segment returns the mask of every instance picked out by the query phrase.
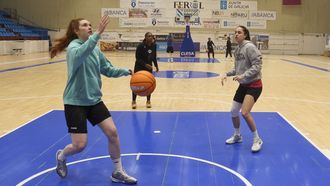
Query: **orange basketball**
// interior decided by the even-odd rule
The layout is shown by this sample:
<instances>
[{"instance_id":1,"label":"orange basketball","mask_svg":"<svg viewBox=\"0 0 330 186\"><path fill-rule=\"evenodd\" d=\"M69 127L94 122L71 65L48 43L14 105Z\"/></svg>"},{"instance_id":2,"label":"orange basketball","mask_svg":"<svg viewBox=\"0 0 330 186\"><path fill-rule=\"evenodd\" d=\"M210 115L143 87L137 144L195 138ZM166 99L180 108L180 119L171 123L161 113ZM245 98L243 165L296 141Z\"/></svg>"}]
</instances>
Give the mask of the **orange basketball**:
<instances>
[{"instance_id":1,"label":"orange basketball","mask_svg":"<svg viewBox=\"0 0 330 186\"><path fill-rule=\"evenodd\" d=\"M130 82L130 87L133 92L137 95L142 96L147 96L151 94L155 89L156 87L156 81L152 73L151 73L147 71L138 71L132 75Z\"/></svg>"}]
</instances>

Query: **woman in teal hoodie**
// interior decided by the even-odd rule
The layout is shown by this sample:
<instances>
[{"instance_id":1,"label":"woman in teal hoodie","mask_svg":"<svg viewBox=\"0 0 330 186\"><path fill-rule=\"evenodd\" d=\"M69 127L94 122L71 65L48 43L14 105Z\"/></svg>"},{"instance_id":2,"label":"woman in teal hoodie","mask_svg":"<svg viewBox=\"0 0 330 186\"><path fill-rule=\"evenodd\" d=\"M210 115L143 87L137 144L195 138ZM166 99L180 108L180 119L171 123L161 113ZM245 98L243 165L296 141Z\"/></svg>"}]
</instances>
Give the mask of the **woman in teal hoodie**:
<instances>
[{"instance_id":1,"label":"woman in teal hoodie","mask_svg":"<svg viewBox=\"0 0 330 186\"><path fill-rule=\"evenodd\" d=\"M130 184L136 184L137 180L126 173L121 164L119 139L115 125L107 108L100 98L102 97L101 88L102 84L101 79L101 74L110 77L115 77L126 76L132 74L131 70L123 68L119 68L113 67L111 63L106 59L104 55L96 45L106 27L109 22L109 16L103 16L95 33L92 32L92 28L90 22L85 19L81 18L71 20L67 30L66 35L62 38L58 39L56 44L51 50L51 59L67 48L67 60L68 78L63 97L64 101L65 114L68 130L71 136L72 143L67 145L63 150L58 150L56 154L57 164L56 170L59 176L63 178L67 176L66 158L71 155L81 152L87 145L87 119L93 126L98 125L107 137L109 152L115 168L111 177L112 181Z\"/></svg>"}]
</instances>

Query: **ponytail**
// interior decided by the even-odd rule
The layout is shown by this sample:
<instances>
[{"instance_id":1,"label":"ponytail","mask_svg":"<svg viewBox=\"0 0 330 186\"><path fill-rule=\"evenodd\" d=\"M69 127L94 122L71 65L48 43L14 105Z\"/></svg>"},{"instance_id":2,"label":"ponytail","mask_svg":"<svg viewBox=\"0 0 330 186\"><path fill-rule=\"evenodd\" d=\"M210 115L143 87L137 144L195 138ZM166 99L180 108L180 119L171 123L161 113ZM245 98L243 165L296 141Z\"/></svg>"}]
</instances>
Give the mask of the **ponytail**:
<instances>
[{"instance_id":1,"label":"ponytail","mask_svg":"<svg viewBox=\"0 0 330 186\"><path fill-rule=\"evenodd\" d=\"M78 38L77 33L76 35L75 31L79 30L79 23L81 20L85 20L82 18L79 18L71 20L68 26L67 31L65 36L61 38L55 40L56 43L55 46L52 47L50 53L50 57L53 58L59 53L63 51L69 45L71 41Z\"/></svg>"}]
</instances>

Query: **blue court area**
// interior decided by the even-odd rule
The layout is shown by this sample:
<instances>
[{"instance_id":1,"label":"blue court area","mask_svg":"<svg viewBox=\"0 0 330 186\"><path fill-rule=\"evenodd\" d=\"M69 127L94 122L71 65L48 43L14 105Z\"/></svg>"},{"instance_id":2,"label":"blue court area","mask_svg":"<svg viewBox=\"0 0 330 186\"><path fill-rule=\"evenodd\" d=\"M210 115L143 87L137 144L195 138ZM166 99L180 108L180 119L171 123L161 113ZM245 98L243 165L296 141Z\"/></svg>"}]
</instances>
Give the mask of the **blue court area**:
<instances>
[{"instance_id":1,"label":"blue court area","mask_svg":"<svg viewBox=\"0 0 330 186\"><path fill-rule=\"evenodd\" d=\"M123 163L127 172L139 179L138 185L149 186L209 186L232 185L236 186L247 185L273 186L286 185L305 185L326 186L330 185L330 161L289 124L277 113L272 112L252 113L258 125L259 132L264 141L264 147L258 154L250 151L252 139L251 134L248 130L246 124L242 122L243 143L232 145L226 145L225 141L233 132L230 113L226 112L145 112L115 111L111 114L117 126L121 141ZM106 139L98 127L89 127L89 144L83 152L68 159L69 175L64 179L59 178L55 172L55 154L58 149L64 147L70 140L66 127L63 111L52 111L0 138L0 185L96 185L120 185L111 182L110 177L113 167L107 151Z\"/></svg>"},{"instance_id":2,"label":"blue court area","mask_svg":"<svg viewBox=\"0 0 330 186\"><path fill-rule=\"evenodd\" d=\"M214 58L206 58L190 57L158 57L157 60L159 62L180 62L197 63L219 63L220 61L218 59Z\"/></svg>"}]
</instances>

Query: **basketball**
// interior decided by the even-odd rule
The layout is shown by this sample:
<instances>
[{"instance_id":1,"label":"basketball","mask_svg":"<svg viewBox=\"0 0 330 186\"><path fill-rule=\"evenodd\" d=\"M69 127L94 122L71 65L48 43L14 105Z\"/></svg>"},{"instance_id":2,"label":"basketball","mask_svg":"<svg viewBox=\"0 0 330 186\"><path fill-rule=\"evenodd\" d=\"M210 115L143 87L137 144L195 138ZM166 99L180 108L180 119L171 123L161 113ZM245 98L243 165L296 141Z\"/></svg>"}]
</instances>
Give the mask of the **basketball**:
<instances>
[{"instance_id":1,"label":"basketball","mask_svg":"<svg viewBox=\"0 0 330 186\"><path fill-rule=\"evenodd\" d=\"M147 96L151 94L155 89L156 87L156 81L152 73L151 73L147 71L138 71L132 75L130 82L130 87L133 92L137 95L142 96Z\"/></svg>"}]
</instances>

